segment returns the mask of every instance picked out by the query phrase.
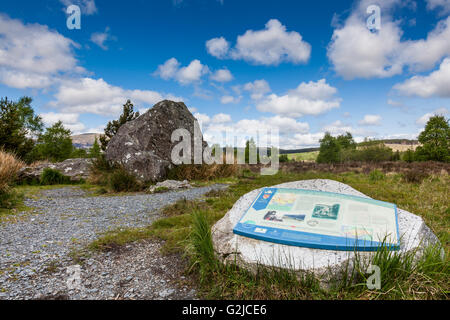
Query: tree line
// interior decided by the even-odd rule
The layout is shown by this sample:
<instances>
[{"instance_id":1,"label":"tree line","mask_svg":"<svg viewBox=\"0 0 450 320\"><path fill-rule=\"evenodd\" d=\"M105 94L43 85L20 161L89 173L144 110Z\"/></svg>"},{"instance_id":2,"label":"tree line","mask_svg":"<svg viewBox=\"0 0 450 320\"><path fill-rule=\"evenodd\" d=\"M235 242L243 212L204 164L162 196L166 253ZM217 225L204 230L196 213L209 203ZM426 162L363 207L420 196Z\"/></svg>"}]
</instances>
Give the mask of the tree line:
<instances>
[{"instance_id":1,"label":"tree line","mask_svg":"<svg viewBox=\"0 0 450 320\"><path fill-rule=\"evenodd\" d=\"M394 152L382 142L367 143L358 145L348 131L346 134L334 137L327 131L324 136L320 141L320 145L319 154L317 160L318 163L340 163L354 161L374 162L403 160L408 162L417 161L431 161L450 162L450 131L449 120L443 116L437 115L429 119L424 129L419 135L418 140L420 144L415 151L410 149L404 152Z\"/></svg>"}]
</instances>

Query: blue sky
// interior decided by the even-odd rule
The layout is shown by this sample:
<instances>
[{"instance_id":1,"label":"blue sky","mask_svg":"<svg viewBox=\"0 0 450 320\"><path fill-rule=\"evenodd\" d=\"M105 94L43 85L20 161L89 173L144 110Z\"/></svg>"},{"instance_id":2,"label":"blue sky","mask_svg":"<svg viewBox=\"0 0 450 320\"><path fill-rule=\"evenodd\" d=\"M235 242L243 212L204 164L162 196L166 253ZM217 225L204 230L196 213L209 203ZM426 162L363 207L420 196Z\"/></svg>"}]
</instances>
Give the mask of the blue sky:
<instances>
[{"instance_id":1,"label":"blue sky","mask_svg":"<svg viewBox=\"0 0 450 320\"><path fill-rule=\"evenodd\" d=\"M428 118L434 114L448 115L450 92L450 0L398 1L258 1L210 0L163 0L145 1L67 0L25 1L17 0L0 3L0 95L13 99L28 95L34 99L33 106L48 126L59 119L75 133L101 132L105 124L119 115L123 104L129 97L139 110L144 111L162 99L184 101L201 123L206 139L210 142L220 142L220 131L232 132L240 144L259 130L272 127L279 127L281 148L315 147L325 130L337 135L349 130L359 141L365 138L416 138ZM66 9L71 3L81 7L81 29L68 30ZM381 26L377 31L367 29L367 8L370 4L380 6Z\"/></svg>"}]
</instances>

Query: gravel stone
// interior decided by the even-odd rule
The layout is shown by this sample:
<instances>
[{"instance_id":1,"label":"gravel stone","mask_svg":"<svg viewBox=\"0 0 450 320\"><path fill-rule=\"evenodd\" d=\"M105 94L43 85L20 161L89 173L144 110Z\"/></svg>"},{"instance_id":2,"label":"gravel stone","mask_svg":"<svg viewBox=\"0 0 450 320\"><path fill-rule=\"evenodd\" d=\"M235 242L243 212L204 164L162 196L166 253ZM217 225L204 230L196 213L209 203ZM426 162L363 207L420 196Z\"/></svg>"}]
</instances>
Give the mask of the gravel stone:
<instances>
[{"instance_id":1,"label":"gravel stone","mask_svg":"<svg viewBox=\"0 0 450 320\"><path fill-rule=\"evenodd\" d=\"M87 196L83 190L77 187L68 187L41 191L39 199L25 199L25 206L35 208L31 211L16 214L16 219L0 219L0 299L163 299L195 299L195 291L189 291L177 282L187 283L182 277L182 258L175 256L167 257L160 254L161 242L153 240L133 243L112 252L96 253L81 264L81 286L76 290L68 290L67 280L69 276L66 271L68 267L79 263L74 262L70 254L82 249L104 232L121 228L146 227L160 217L159 213L160 209L181 199L193 200L212 190L225 189L226 185L209 186L155 194L139 194L120 196L103 196L95 197Z\"/></svg>"}]
</instances>

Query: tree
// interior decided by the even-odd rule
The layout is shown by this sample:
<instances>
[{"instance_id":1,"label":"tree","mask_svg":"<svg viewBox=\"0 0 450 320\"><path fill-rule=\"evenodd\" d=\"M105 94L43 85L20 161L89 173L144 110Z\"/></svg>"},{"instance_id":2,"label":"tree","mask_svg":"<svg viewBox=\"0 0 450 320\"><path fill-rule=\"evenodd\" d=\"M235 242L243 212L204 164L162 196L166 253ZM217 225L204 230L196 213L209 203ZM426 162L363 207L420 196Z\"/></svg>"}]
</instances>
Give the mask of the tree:
<instances>
[{"instance_id":1,"label":"tree","mask_svg":"<svg viewBox=\"0 0 450 320\"><path fill-rule=\"evenodd\" d=\"M346 132L345 135L340 135L336 137L336 139L339 145L340 145L342 149L356 149L356 143L353 138L351 133L350 132Z\"/></svg>"},{"instance_id":2,"label":"tree","mask_svg":"<svg viewBox=\"0 0 450 320\"><path fill-rule=\"evenodd\" d=\"M105 151L110 140L118 131L121 126L127 122L135 119L140 116L139 112L134 112L134 107L130 100L126 100L128 101L123 105L123 112L118 120L109 121L104 131L104 135L100 136L101 150Z\"/></svg>"},{"instance_id":3,"label":"tree","mask_svg":"<svg viewBox=\"0 0 450 320\"><path fill-rule=\"evenodd\" d=\"M73 146L71 136L71 131L65 128L60 120L51 127L47 128L45 133L40 135L38 141L39 143L37 147L42 158L46 158L52 161L57 162L65 160L70 158L73 152Z\"/></svg>"},{"instance_id":4,"label":"tree","mask_svg":"<svg viewBox=\"0 0 450 320\"><path fill-rule=\"evenodd\" d=\"M317 158L317 163L337 163L341 161L341 147L339 143L337 138L333 137L329 132L326 132L324 136L320 141L320 149L319 154Z\"/></svg>"},{"instance_id":5,"label":"tree","mask_svg":"<svg viewBox=\"0 0 450 320\"><path fill-rule=\"evenodd\" d=\"M35 138L43 131L43 123L41 118L34 114L34 110L31 106L32 99L28 97L23 97L17 102L10 101L6 98L0 98L0 147L7 151L14 153L23 160L30 161L29 156L35 144L34 138Z\"/></svg>"},{"instance_id":6,"label":"tree","mask_svg":"<svg viewBox=\"0 0 450 320\"><path fill-rule=\"evenodd\" d=\"M450 130L449 121L443 116L436 115L430 118L425 127L424 131L421 132L418 139L422 146L419 146L416 150L416 158L419 160L430 160L446 162L450 162Z\"/></svg>"},{"instance_id":7,"label":"tree","mask_svg":"<svg viewBox=\"0 0 450 320\"><path fill-rule=\"evenodd\" d=\"M89 157L92 158L98 158L101 154L101 150L96 136L95 139L95 140L92 146L89 151Z\"/></svg>"}]
</instances>

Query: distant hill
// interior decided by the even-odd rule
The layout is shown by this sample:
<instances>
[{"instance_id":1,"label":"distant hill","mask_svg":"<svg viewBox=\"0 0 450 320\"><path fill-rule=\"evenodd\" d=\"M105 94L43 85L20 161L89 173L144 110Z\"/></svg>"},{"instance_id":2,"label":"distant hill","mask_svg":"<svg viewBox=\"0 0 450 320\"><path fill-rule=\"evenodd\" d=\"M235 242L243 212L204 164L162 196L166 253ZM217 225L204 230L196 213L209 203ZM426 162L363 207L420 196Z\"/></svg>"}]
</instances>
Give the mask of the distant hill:
<instances>
[{"instance_id":1,"label":"distant hill","mask_svg":"<svg viewBox=\"0 0 450 320\"><path fill-rule=\"evenodd\" d=\"M75 135L71 136L73 144L76 148L87 149L91 148L94 143L96 137L98 140L101 135L102 134L90 133L83 133L85 134Z\"/></svg>"}]
</instances>

